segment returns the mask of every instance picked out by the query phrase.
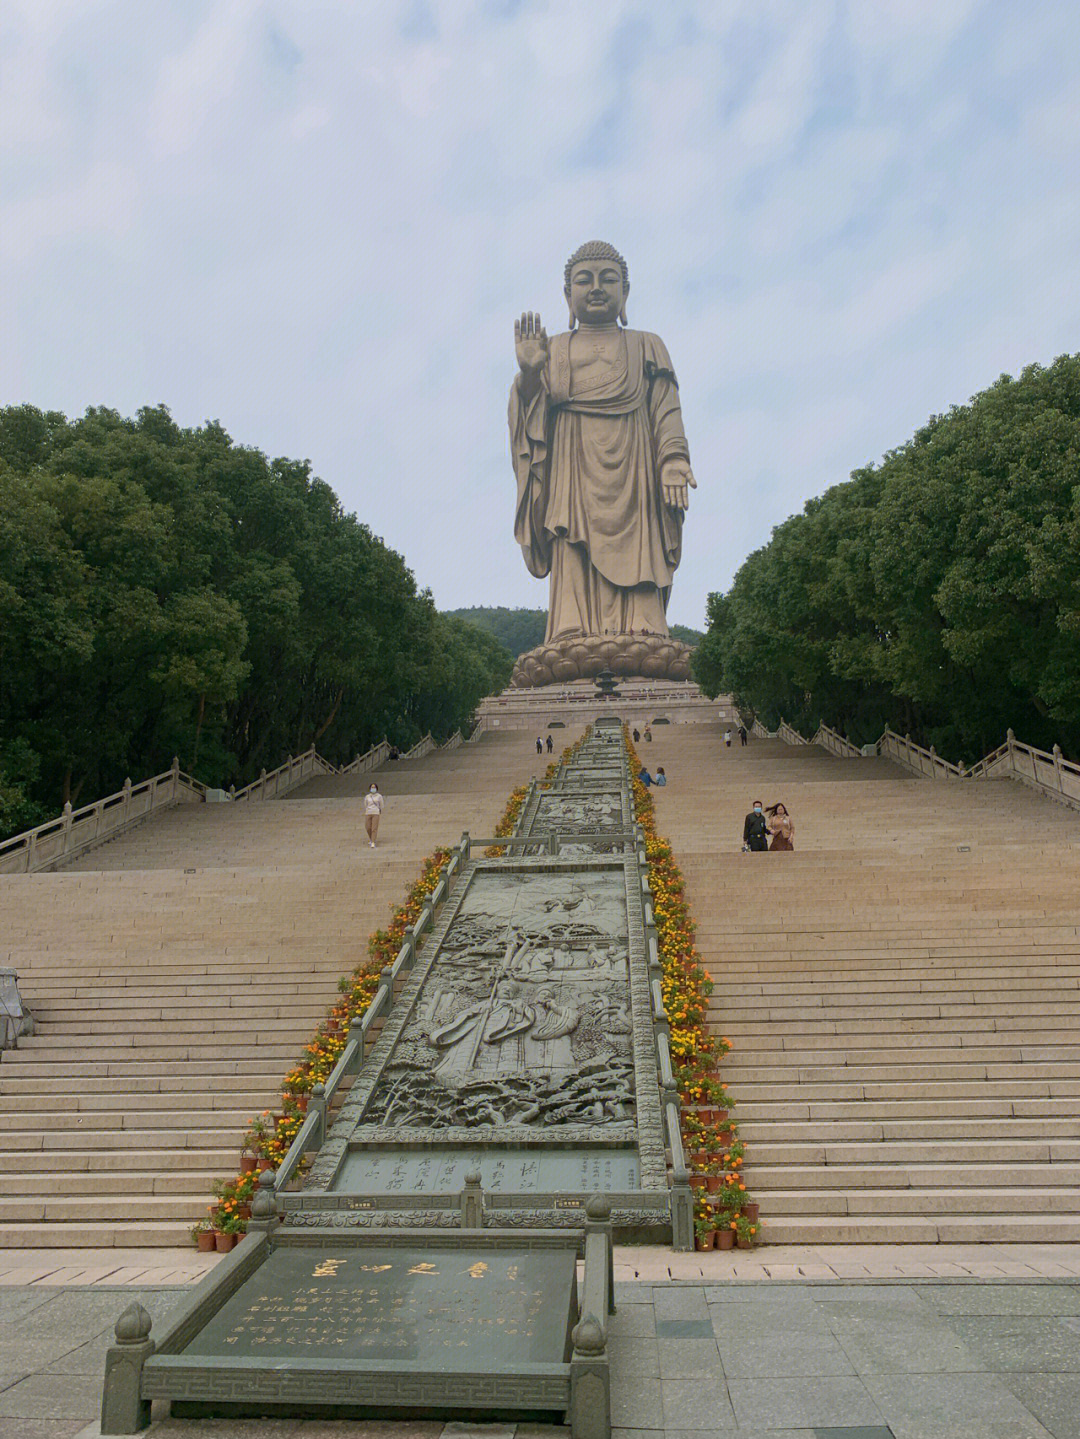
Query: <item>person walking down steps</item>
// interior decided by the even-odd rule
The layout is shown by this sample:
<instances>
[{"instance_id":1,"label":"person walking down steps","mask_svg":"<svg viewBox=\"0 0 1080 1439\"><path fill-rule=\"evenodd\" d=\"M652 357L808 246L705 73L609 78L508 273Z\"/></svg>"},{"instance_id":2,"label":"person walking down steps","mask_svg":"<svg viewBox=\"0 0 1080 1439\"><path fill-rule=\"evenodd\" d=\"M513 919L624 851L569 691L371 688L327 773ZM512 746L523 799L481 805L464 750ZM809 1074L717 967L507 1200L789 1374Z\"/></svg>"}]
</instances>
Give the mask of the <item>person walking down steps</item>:
<instances>
[{"instance_id":1,"label":"person walking down steps","mask_svg":"<svg viewBox=\"0 0 1080 1439\"><path fill-rule=\"evenodd\" d=\"M546 748L548 754L552 753L554 748L553 737L549 734L546 739Z\"/></svg>"},{"instance_id":2,"label":"person walking down steps","mask_svg":"<svg viewBox=\"0 0 1080 1439\"><path fill-rule=\"evenodd\" d=\"M768 850L768 824L764 815L762 801L753 801L752 811L745 817L742 848L744 852L763 852Z\"/></svg>"},{"instance_id":3,"label":"person walking down steps","mask_svg":"<svg viewBox=\"0 0 1080 1439\"><path fill-rule=\"evenodd\" d=\"M377 838L380 820L384 805L384 798L376 783L372 782L367 793L364 797L364 809L365 827L368 838L369 847L377 847Z\"/></svg>"},{"instance_id":4,"label":"person walking down steps","mask_svg":"<svg viewBox=\"0 0 1080 1439\"><path fill-rule=\"evenodd\" d=\"M543 738L538 736L535 741L536 747L536 753L539 755L543 753Z\"/></svg>"},{"instance_id":5,"label":"person walking down steps","mask_svg":"<svg viewBox=\"0 0 1080 1439\"><path fill-rule=\"evenodd\" d=\"M769 831L772 837L770 851L792 851L794 847L793 841L794 825L783 803L778 802L766 810Z\"/></svg>"}]
</instances>

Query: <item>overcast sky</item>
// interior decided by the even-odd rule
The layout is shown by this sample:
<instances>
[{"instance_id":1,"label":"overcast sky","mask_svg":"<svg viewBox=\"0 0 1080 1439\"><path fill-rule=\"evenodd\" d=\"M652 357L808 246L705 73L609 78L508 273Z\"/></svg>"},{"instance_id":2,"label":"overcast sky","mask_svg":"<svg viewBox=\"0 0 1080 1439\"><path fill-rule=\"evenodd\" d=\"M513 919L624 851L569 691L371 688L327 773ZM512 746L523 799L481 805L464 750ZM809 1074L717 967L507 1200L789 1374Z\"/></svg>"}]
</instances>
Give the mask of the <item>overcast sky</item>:
<instances>
[{"instance_id":1,"label":"overcast sky","mask_svg":"<svg viewBox=\"0 0 1080 1439\"><path fill-rule=\"evenodd\" d=\"M515 312L538 308L550 330L566 328L561 272L568 253L587 238L609 239L630 262L630 325L660 333L674 358L697 480L669 617L700 625L707 591L727 587L741 560L807 499L905 440L922 421L1026 364L1080 349L1080 5L1074 0L747 0L483 0L118 0L7 0L0 15L0 400L66 411L165 403L184 426L218 418L236 441L311 464L407 561L440 604L545 605L547 584L530 579L512 537L513 489L505 422Z\"/></svg>"}]
</instances>

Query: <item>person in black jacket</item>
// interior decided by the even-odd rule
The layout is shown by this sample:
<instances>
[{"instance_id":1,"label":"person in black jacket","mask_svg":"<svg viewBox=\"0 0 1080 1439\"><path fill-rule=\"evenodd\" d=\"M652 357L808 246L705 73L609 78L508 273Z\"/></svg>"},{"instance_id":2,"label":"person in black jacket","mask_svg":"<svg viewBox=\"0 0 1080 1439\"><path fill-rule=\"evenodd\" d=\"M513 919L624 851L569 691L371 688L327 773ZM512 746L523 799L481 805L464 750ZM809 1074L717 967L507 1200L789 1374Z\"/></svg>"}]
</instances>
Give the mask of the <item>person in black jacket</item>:
<instances>
[{"instance_id":1,"label":"person in black jacket","mask_svg":"<svg viewBox=\"0 0 1080 1439\"><path fill-rule=\"evenodd\" d=\"M743 849L747 851L758 852L768 851L768 826L763 811L763 803L759 800L753 802L752 811L745 817L743 836Z\"/></svg>"}]
</instances>

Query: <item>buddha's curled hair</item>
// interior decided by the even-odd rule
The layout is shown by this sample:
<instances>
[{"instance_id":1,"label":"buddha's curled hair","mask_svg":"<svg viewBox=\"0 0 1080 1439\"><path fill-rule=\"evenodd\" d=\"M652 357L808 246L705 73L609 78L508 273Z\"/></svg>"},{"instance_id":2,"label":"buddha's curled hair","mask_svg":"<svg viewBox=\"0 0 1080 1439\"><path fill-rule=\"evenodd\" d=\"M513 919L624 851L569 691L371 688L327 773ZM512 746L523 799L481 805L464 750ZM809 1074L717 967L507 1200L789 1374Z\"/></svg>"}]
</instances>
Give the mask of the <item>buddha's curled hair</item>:
<instances>
[{"instance_id":1,"label":"buddha's curled hair","mask_svg":"<svg viewBox=\"0 0 1080 1439\"><path fill-rule=\"evenodd\" d=\"M624 286L628 285L628 266L624 258L612 245L602 241L590 241L579 247L571 256L566 264L564 274L564 290L569 291L572 271L575 264L588 260L608 260L617 264L621 271Z\"/></svg>"}]
</instances>

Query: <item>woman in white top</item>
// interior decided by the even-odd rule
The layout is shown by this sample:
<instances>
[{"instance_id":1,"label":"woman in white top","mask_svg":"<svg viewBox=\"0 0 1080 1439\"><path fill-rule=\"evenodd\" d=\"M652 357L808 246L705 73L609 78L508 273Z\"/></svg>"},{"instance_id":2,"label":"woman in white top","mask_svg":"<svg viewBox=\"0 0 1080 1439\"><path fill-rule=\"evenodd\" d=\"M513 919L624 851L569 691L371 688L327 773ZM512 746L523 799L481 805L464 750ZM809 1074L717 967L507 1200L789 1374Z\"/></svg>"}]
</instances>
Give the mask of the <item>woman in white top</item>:
<instances>
[{"instance_id":1,"label":"woman in white top","mask_svg":"<svg viewBox=\"0 0 1080 1439\"><path fill-rule=\"evenodd\" d=\"M384 806L384 798L375 782L371 782L368 793L364 796L364 806L365 826L370 847L376 847L379 822Z\"/></svg>"}]
</instances>

